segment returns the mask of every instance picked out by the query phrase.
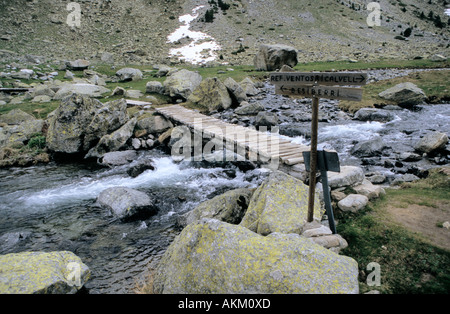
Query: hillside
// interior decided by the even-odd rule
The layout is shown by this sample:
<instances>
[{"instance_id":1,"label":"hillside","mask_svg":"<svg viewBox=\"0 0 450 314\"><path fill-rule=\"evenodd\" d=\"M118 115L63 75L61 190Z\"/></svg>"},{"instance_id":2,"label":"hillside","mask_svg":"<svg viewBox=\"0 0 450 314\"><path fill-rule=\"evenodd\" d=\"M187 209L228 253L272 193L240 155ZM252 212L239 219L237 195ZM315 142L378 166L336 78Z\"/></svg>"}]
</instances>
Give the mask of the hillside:
<instances>
[{"instance_id":1,"label":"hillside","mask_svg":"<svg viewBox=\"0 0 450 314\"><path fill-rule=\"evenodd\" d=\"M436 53L448 55L450 32L447 24L449 17L443 13L447 4L445 0L418 1L410 0L380 0L381 14L381 26L369 27L366 20L370 12L363 6L371 1L364 0L280 0L276 1L260 0L134 0L130 1L110 0L85 0L73 1L81 5L80 27L70 27L66 22L70 12L66 8L70 0L0 0L0 18L2 22L0 33L0 56L5 61L29 54L48 57L52 61L68 59L83 58L93 61L108 63L148 64L178 62L176 57L169 58L169 50L189 43L190 39L185 38L176 43L169 43L167 37L181 25L178 19L180 15L191 14L193 9L199 6L198 17L191 25L191 29L210 35L222 48L218 53L218 62L227 62L233 64L251 64L257 47L262 43L279 43L291 45L300 50L299 59L303 62L330 60L345 58L369 61L382 58L399 59L410 59L416 57L428 57ZM205 12L213 8L212 21L205 21ZM402 34L405 40L394 38ZM411 35L404 32L411 27Z\"/></svg>"}]
</instances>

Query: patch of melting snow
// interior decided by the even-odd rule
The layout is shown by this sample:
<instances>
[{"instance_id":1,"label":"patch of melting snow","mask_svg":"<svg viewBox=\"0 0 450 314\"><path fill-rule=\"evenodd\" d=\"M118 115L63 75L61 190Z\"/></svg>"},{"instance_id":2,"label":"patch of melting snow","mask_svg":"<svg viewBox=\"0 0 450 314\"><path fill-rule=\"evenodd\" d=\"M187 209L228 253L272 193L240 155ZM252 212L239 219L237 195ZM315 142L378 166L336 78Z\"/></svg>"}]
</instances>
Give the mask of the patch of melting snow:
<instances>
[{"instance_id":1,"label":"patch of melting snow","mask_svg":"<svg viewBox=\"0 0 450 314\"><path fill-rule=\"evenodd\" d=\"M192 40L192 42L180 48L174 48L170 50L169 55L177 57L181 60L194 64L200 64L214 61L217 57L216 52L222 48L215 42L214 38L202 32L190 30L190 23L196 19L199 15L198 11L205 6L201 5L193 9L191 14L181 15L178 20L183 24L176 30L168 36L168 43L174 43L184 38L188 38Z\"/></svg>"}]
</instances>

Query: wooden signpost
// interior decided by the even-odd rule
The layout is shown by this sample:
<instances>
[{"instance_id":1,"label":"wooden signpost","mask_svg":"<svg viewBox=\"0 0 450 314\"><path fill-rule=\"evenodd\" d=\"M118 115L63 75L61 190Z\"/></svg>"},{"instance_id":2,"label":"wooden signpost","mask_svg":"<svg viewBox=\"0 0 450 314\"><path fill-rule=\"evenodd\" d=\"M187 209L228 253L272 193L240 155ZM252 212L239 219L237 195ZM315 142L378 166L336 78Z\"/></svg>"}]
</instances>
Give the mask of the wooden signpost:
<instances>
[{"instance_id":1,"label":"wooden signpost","mask_svg":"<svg viewBox=\"0 0 450 314\"><path fill-rule=\"evenodd\" d=\"M275 72L270 74L270 82L275 85L276 94L304 97L308 98L312 98L311 146L309 170L310 171L309 182L308 216L307 221L313 222L314 202L318 156L317 149L319 98L355 101L362 101L362 88L346 87L349 86L360 86L366 84L368 79L367 73L353 72Z\"/></svg>"}]
</instances>

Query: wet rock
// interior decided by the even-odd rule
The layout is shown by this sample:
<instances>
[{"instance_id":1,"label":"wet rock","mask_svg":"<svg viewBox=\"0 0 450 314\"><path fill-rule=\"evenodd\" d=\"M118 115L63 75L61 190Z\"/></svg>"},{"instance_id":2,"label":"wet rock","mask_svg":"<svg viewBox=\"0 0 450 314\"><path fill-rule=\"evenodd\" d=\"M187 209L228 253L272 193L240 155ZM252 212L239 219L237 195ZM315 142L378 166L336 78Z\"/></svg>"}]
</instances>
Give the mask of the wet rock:
<instances>
[{"instance_id":1,"label":"wet rock","mask_svg":"<svg viewBox=\"0 0 450 314\"><path fill-rule=\"evenodd\" d=\"M153 161L149 159L142 159L132 164L130 168L127 170L127 174L132 177L134 178L138 176L144 172L148 170L155 170L155 167Z\"/></svg>"},{"instance_id":2,"label":"wet rock","mask_svg":"<svg viewBox=\"0 0 450 314\"><path fill-rule=\"evenodd\" d=\"M353 259L332 252L299 235L274 233L267 236L261 236L239 225L234 225L212 219L202 219L201 221L188 225L172 243L163 256L155 273L153 288L156 293L237 293L288 293L358 293L358 265Z\"/></svg>"},{"instance_id":3,"label":"wet rock","mask_svg":"<svg viewBox=\"0 0 450 314\"><path fill-rule=\"evenodd\" d=\"M126 150L128 151L110 152L105 154L102 158L100 163L103 165L108 166L118 166L128 164L133 161L137 158L137 154L136 151L132 150Z\"/></svg>"},{"instance_id":4,"label":"wet rock","mask_svg":"<svg viewBox=\"0 0 450 314\"><path fill-rule=\"evenodd\" d=\"M402 174L394 179L391 183L393 185L397 185L406 182L413 182L421 179L415 175L411 174Z\"/></svg>"},{"instance_id":5,"label":"wet rock","mask_svg":"<svg viewBox=\"0 0 450 314\"><path fill-rule=\"evenodd\" d=\"M202 203L193 210L181 216L177 221L177 225L183 228L192 223L200 220L203 218L211 218L232 224L239 224L241 221L248 207L252 195L254 191L251 189L242 188L229 191L226 192Z\"/></svg>"},{"instance_id":6,"label":"wet rock","mask_svg":"<svg viewBox=\"0 0 450 314\"><path fill-rule=\"evenodd\" d=\"M439 132L435 131L437 132L430 132L428 133L418 141L414 147L416 151L423 153L430 153L439 149L444 148L448 141L448 137L445 133Z\"/></svg>"},{"instance_id":7,"label":"wet rock","mask_svg":"<svg viewBox=\"0 0 450 314\"><path fill-rule=\"evenodd\" d=\"M384 150L389 147L384 143L384 142L381 137L377 137L377 138L365 141L360 142L353 147L350 151L352 155L359 157L369 157L378 156L382 154L383 150Z\"/></svg>"},{"instance_id":8,"label":"wet rock","mask_svg":"<svg viewBox=\"0 0 450 314\"><path fill-rule=\"evenodd\" d=\"M27 252L7 254L0 256L0 294L73 294L80 290L90 277L90 271L87 265L82 262L80 258L71 252L66 251L48 252Z\"/></svg>"},{"instance_id":9,"label":"wet rock","mask_svg":"<svg viewBox=\"0 0 450 314\"><path fill-rule=\"evenodd\" d=\"M255 56L254 61L254 65L256 70L267 71L272 71L279 70L283 65L287 65L293 68L298 63L297 56L297 52L295 48L285 45L276 44L278 45L261 45L258 52Z\"/></svg>"},{"instance_id":10,"label":"wet rock","mask_svg":"<svg viewBox=\"0 0 450 314\"><path fill-rule=\"evenodd\" d=\"M395 116L392 112L385 110L373 108L362 108L356 112L354 118L361 121L376 121L385 122L392 121L395 117Z\"/></svg>"},{"instance_id":11,"label":"wet rock","mask_svg":"<svg viewBox=\"0 0 450 314\"><path fill-rule=\"evenodd\" d=\"M112 187L101 192L97 199L99 205L110 210L112 215L124 221L142 220L150 217L156 214L158 210L153 201L147 194L136 190L124 187Z\"/></svg>"},{"instance_id":12,"label":"wet rock","mask_svg":"<svg viewBox=\"0 0 450 314\"><path fill-rule=\"evenodd\" d=\"M20 231L18 232L12 232L6 233L1 236L0 237L0 242L2 245L1 251L6 251L14 247L20 243L26 240L31 234L31 232L27 231Z\"/></svg>"}]
</instances>

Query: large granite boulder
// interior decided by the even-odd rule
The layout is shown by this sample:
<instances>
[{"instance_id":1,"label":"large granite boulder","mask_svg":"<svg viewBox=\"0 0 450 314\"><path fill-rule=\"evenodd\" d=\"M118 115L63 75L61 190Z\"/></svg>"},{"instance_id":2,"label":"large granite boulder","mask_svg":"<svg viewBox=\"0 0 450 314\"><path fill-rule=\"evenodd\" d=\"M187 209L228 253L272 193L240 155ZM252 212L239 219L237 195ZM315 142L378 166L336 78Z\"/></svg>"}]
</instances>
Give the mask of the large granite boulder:
<instances>
[{"instance_id":1,"label":"large granite boulder","mask_svg":"<svg viewBox=\"0 0 450 314\"><path fill-rule=\"evenodd\" d=\"M422 89L419 88L414 84L410 82L404 82L406 83L401 83L380 93L378 96L386 100L391 101L401 106L405 107L417 105L421 104L426 100L426 96Z\"/></svg>"},{"instance_id":2,"label":"large granite boulder","mask_svg":"<svg viewBox=\"0 0 450 314\"><path fill-rule=\"evenodd\" d=\"M177 294L249 294L302 294L306 293L333 294L358 293L358 264L351 258L339 255L315 243L307 238L294 234L273 233L267 236L261 236L239 225L234 225L212 219L203 219L198 222L188 225L172 243L163 256L154 275L153 287L154 293Z\"/></svg>"},{"instance_id":3,"label":"large granite boulder","mask_svg":"<svg viewBox=\"0 0 450 314\"><path fill-rule=\"evenodd\" d=\"M72 294L78 292L90 277L90 271L87 265L82 262L80 258L71 252L66 251L48 252L31 252L13 253L0 256L0 294Z\"/></svg>"},{"instance_id":4,"label":"large granite boulder","mask_svg":"<svg viewBox=\"0 0 450 314\"><path fill-rule=\"evenodd\" d=\"M47 135L47 147L54 152L71 154L76 153L86 152L95 145L96 145L100 138L107 134L116 130L128 121L127 105L123 99L110 102L103 104L99 101L82 95L72 94L64 99L48 121L49 127Z\"/></svg>"},{"instance_id":5,"label":"large granite boulder","mask_svg":"<svg viewBox=\"0 0 450 314\"><path fill-rule=\"evenodd\" d=\"M176 98L181 98L186 100L202 81L202 76L196 72L191 71L183 69L174 73L167 77L163 84L165 93L171 97Z\"/></svg>"},{"instance_id":6,"label":"large granite boulder","mask_svg":"<svg viewBox=\"0 0 450 314\"><path fill-rule=\"evenodd\" d=\"M301 181L280 171L275 171L257 188L252 197L246 213L240 224L254 232L265 235L275 232L300 234L304 225L307 221L309 188ZM321 208L318 193L315 197L314 220L321 220L323 212Z\"/></svg>"},{"instance_id":7,"label":"large granite boulder","mask_svg":"<svg viewBox=\"0 0 450 314\"><path fill-rule=\"evenodd\" d=\"M132 136L134 132L135 126L137 122L137 118L133 118L121 127L115 131L110 134L106 134L101 138L96 146L89 150L85 157L86 158L96 158L103 157L106 153L120 150L127 142Z\"/></svg>"},{"instance_id":8,"label":"large granite boulder","mask_svg":"<svg viewBox=\"0 0 450 314\"><path fill-rule=\"evenodd\" d=\"M209 112L222 110L227 109L232 106L232 100L225 85L217 78L208 78L203 80L190 95L187 100L207 109Z\"/></svg>"},{"instance_id":9,"label":"large granite boulder","mask_svg":"<svg viewBox=\"0 0 450 314\"><path fill-rule=\"evenodd\" d=\"M292 68L296 66L298 62L296 49L290 46L277 44L278 45L261 45L259 50L254 59L254 65L256 70L267 71L272 71L279 70L283 65L287 65Z\"/></svg>"}]
</instances>

